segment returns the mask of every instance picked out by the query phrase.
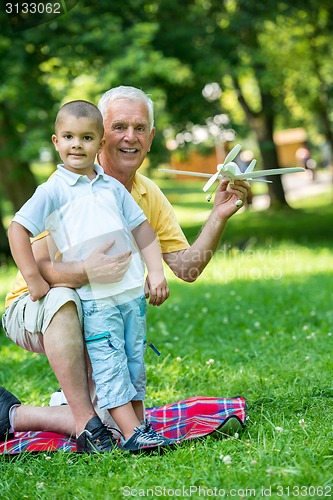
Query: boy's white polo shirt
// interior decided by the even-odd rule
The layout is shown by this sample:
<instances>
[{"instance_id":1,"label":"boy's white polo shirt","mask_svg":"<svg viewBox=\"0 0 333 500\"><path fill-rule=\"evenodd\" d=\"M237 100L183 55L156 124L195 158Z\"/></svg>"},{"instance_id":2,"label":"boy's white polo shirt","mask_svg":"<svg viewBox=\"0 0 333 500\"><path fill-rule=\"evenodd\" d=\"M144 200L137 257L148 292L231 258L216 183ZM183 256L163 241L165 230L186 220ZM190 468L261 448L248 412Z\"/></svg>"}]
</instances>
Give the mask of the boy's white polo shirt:
<instances>
[{"instance_id":1,"label":"boy's white polo shirt","mask_svg":"<svg viewBox=\"0 0 333 500\"><path fill-rule=\"evenodd\" d=\"M92 181L86 175L79 175L65 169L62 165L58 165L57 170L46 182L38 187L34 194L16 214L13 220L24 226L34 237L45 230L49 231L65 262L84 261L97 248L104 244L114 240L115 244L110 250L110 254L117 254L131 249L133 254L130 267L121 282L107 285L96 284L83 286L77 290L82 299L100 298L119 294L143 285L143 265L141 257L133 242L131 231L147 219L144 214L131 195L121 183L104 173L102 167L96 164L94 168L97 175Z\"/></svg>"}]
</instances>

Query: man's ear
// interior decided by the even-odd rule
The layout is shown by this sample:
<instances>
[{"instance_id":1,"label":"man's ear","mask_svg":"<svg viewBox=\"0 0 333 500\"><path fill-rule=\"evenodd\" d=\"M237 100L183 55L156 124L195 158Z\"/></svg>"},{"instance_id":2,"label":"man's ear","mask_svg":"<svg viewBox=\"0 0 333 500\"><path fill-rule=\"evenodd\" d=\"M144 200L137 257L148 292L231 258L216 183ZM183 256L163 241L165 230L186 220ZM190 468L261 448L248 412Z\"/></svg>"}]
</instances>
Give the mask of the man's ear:
<instances>
[{"instance_id":1,"label":"man's ear","mask_svg":"<svg viewBox=\"0 0 333 500\"><path fill-rule=\"evenodd\" d=\"M153 139L155 135L156 130L157 129L153 128L150 133L150 142L148 150L149 153L151 148L151 147L153 140Z\"/></svg>"},{"instance_id":2,"label":"man's ear","mask_svg":"<svg viewBox=\"0 0 333 500\"><path fill-rule=\"evenodd\" d=\"M58 140L56 135L54 133L52 136L52 141L54 145L56 150L58 151Z\"/></svg>"}]
</instances>

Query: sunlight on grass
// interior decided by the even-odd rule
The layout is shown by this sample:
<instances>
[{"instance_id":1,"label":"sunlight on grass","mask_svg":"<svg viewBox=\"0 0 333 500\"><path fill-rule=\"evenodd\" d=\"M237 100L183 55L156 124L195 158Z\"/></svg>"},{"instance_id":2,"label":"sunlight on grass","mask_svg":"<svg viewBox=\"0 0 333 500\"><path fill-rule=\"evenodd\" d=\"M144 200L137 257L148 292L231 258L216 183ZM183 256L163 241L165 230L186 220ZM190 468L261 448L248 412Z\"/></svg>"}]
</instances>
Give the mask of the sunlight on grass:
<instances>
[{"instance_id":1,"label":"sunlight on grass","mask_svg":"<svg viewBox=\"0 0 333 500\"><path fill-rule=\"evenodd\" d=\"M333 271L333 251L326 248L319 249L315 252L311 249L301 246L283 246L280 247L264 248L242 251L235 249L220 248L197 282L193 286L200 286L201 283L226 283L241 280L253 281L260 280L279 280L291 276L299 276L306 280L306 275L331 272ZM170 271L166 270L168 274L168 279L172 281L178 281Z\"/></svg>"},{"instance_id":2,"label":"sunlight on grass","mask_svg":"<svg viewBox=\"0 0 333 500\"><path fill-rule=\"evenodd\" d=\"M190 211L188 208L177 206L175 203L174 208L179 224L183 227L190 225L199 224L197 223L203 224L208 219L211 209L204 210L192 208Z\"/></svg>"},{"instance_id":3,"label":"sunlight on grass","mask_svg":"<svg viewBox=\"0 0 333 500\"><path fill-rule=\"evenodd\" d=\"M327 186L327 191L322 193L319 195L311 196L290 202L291 206L296 209L303 208L307 208L324 207L333 203L333 190L331 186Z\"/></svg>"}]
</instances>

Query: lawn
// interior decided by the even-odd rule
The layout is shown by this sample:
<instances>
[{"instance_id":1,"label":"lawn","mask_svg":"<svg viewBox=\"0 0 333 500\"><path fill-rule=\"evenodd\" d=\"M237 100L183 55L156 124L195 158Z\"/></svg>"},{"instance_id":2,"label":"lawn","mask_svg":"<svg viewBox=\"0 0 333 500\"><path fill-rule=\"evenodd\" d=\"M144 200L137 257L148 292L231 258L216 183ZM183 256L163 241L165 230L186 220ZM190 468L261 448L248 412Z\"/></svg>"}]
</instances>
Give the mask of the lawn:
<instances>
[{"instance_id":1,"label":"lawn","mask_svg":"<svg viewBox=\"0 0 333 500\"><path fill-rule=\"evenodd\" d=\"M333 393L331 351L333 328L332 289L333 256L332 241L332 205L317 205L315 198L310 205L305 201L298 209L279 213L245 211L230 222L224 241L213 260L197 282L187 285L169 275L171 297L160 309L149 308L148 338L162 353L160 359L149 349L146 356L148 379L147 406L157 405L192 396L245 396L248 404L248 421L245 430L232 439L212 438L184 443L175 450L149 456L117 453L103 456L79 456L63 453L20 456L16 459L0 458L0 490L4 499L39 498L97 500L130 497L233 497L312 498L333 497L333 447L332 443ZM10 389L26 404L46 404L57 383L44 357L24 352L0 335L1 366L0 384ZM191 240L199 229L198 221L191 214L193 210L205 211L189 188L185 199L172 200L185 214L187 202L190 214L184 228ZM15 273L12 267L0 269L1 303Z\"/></svg>"}]
</instances>

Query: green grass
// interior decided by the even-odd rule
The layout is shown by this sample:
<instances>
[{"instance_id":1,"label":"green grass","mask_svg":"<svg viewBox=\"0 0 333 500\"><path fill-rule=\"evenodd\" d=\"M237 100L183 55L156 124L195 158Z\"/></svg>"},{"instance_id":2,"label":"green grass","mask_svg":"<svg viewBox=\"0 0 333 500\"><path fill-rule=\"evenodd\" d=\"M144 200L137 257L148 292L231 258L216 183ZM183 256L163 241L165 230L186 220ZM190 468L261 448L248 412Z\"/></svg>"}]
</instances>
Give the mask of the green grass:
<instances>
[{"instance_id":1,"label":"green grass","mask_svg":"<svg viewBox=\"0 0 333 500\"><path fill-rule=\"evenodd\" d=\"M245 430L233 439L212 438L184 443L175 450L149 456L138 456L119 453L102 456L80 456L58 452L54 454L22 455L14 459L0 456L0 490L4 499L38 498L98 500L123 498L189 496L197 498L224 494L236 498L258 497L287 498L298 496L305 498L331 497L333 492L333 429L333 388L331 350L333 331L332 289L333 251L331 243L332 209L331 205L317 206L313 203L288 213L244 212L230 222L224 243L199 280L192 284L185 284L169 275L171 297L160 309L149 308L148 325L148 338L163 353L159 359L149 348L146 356L148 380L147 406L162 404L193 396L245 396L248 404L248 422ZM48 396L58 385L44 357L22 351L1 335L0 340L1 369L0 384L10 388L26 404L48 404ZM13 268L1 268L0 273L0 295L1 303L15 274ZM185 230L196 232L200 225L192 223Z\"/></svg>"},{"instance_id":2,"label":"green grass","mask_svg":"<svg viewBox=\"0 0 333 500\"><path fill-rule=\"evenodd\" d=\"M83 457L62 453L21 456L16 459L0 458L0 484L3 498L62 498L89 499L122 498L122 491L140 496L150 487L157 497L162 488L171 490L195 488L254 489L259 497L262 486L277 491L278 486L332 486L332 447L333 390L330 348L333 327L332 292L333 251L282 246L248 252L219 253L199 281L189 286L170 279L171 297L162 308L149 310L149 339L163 352L160 360L149 349L147 353L148 390L147 405L156 405L195 395L218 396L244 395L247 399L249 420L245 431L233 439L208 439L184 444L174 451L148 457L127 455L118 453L113 456ZM2 336L0 384L12 389L27 404L47 404L49 395L57 385L44 357L23 352ZM231 464L225 464L222 457L231 456ZM2 271L3 280L8 274Z\"/></svg>"}]
</instances>

